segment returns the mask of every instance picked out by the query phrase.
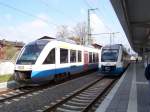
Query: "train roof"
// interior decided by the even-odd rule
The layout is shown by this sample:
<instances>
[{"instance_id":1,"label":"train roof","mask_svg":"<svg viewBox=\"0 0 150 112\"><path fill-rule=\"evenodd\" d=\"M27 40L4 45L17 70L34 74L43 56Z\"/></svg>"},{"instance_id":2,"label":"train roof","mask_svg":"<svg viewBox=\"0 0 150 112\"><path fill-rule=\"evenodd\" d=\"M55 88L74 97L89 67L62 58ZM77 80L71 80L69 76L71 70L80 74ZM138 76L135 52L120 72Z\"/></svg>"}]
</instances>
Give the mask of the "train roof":
<instances>
[{"instance_id":1,"label":"train roof","mask_svg":"<svg viewBox=\"0 0 150 112\"><path fill-rule=\"evenodd\" d=\"M121 47L123 50L125 52L129 54L129 53L125 47L121 44L115 44L111 45L107 45L102 48L105 49L119 49Z\"/></svg>"},{"instance_id":2,"label":"train roof","mask_svg":"<svg viewBox=\"0 0 150 112\"><path fill-rule=\"evenodd\" d=\"M46 36L42 37L37 40L47 39L45 40L55 40L69 43L74 44L78 44L74 41L69 39L63 38L57 38Z\"/></svg>"},{"instance_id":3,"label":"train roof","mask_svg":"<svg viewBox=\"0 0 150 112\"><path fill-rule=\"evenodd\" d=\"M102 48L104 49L119 49L121 47L125 47L121 44L115 44L111 45L107 45Z\"/></svg>"},{"instance_id":4,"label":"train roof","mask_svg":"<svg viewBox=\"0 0 150 112\"><path fill-rule=\"evenodd\" d=\"M55 40L60 41L72 44L79 45L73 40L68 39L64 38L55 38L53 37L45 36L38 39L39 40L50 40L48 41ZM94 48L101 49L99 48L98 48L92 45L82 45L85 47Z\"/></svg>"}]
</instances>

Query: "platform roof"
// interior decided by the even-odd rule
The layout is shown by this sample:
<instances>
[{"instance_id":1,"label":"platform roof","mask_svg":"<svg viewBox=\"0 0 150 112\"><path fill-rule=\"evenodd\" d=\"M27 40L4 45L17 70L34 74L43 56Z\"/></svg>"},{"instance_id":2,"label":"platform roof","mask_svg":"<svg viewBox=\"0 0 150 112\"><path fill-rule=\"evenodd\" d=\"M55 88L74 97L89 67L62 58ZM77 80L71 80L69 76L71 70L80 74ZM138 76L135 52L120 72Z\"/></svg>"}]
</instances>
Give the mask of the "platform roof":
<instances>
[{"instance_id":1,"label":"platform roof","mask_svg":"<svg viewBox=\"0 0 150 112\"><path fill-rule=\"evenodd\" d=\"M140 54L144 54L142 53L150 51L150 0L110 0L115 11L122 26L125 32L131 46L134 50Z\"/></svg>"}]
</instances>

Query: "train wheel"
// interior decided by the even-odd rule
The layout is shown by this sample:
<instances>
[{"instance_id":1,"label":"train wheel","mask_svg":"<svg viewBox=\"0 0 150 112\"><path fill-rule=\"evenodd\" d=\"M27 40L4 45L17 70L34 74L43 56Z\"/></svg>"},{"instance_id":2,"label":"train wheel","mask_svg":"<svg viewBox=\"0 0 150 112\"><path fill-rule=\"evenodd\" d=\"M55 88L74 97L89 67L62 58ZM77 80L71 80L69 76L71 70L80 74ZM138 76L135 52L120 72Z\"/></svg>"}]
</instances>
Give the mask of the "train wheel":
<instances>
[{"instance_id":1,"label":"train wheel","mask_svg":"<svg viewBox=\"0 0 150 112\"><path fill-rule=\"evenodd\" d=\"M56 82L60 81L59 80L58 76L60 75L58 73L56 76L55 74L54 81Z\"/></svg>"},{"instance_id":2,"label":"train wheel","mask_svg":"<svg viewBox=\"0 0 150 112\"><path fill-rule=\"evenodd\" d=\"M69 71L67 74L67 79L71 79L71 76Z\"/></svg>"},{"instance_id":3,"label":"train wheel","mask_svg":"<svg viewBox=\"0 0 150 112\"><path fill-rule=\"evenodd\" d=\"M67 79L67 74L65 73L61 73L63 74L59 74L55 75L54 80L56 82L61 81Z\"/></svg>"}]
</instances>

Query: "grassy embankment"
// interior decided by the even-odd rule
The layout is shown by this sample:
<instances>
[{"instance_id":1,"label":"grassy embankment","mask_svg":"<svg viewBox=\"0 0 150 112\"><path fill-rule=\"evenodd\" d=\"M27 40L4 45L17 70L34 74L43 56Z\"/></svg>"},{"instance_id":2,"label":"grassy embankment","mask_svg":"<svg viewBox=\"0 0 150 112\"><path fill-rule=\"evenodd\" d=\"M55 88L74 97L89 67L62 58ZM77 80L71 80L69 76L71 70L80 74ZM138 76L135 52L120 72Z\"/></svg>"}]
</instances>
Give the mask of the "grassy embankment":
<instances>
[{"instance_id":1,"label":"grassy embankment","mask_svg":"<svg viewBox=\"0 0 150 112\"><path fill-rule=\"evenodd\" d=\"M4 49L5 55L5 59L1 59L0 62L3 62L5 60L11 60L11 61L16 59L17 56L19 52L20 51L16 49L18 48L16 48L11 45L7 45ZM0 83L9 81L13 80L13 76L10 74L6 74L4 75L0 75Z\"/></svg>"},{"instance_id":2,"label":"grassy embankment","mask_svg":"<svg viewBox=\"0 0 150 112\"><path fill-rule=\"evenodd\" d=\"M13 76L11 74L7 74L5 75L1 75L0 78L0 83L9 81L13 80Z\"/></svg>"}]
</instances>

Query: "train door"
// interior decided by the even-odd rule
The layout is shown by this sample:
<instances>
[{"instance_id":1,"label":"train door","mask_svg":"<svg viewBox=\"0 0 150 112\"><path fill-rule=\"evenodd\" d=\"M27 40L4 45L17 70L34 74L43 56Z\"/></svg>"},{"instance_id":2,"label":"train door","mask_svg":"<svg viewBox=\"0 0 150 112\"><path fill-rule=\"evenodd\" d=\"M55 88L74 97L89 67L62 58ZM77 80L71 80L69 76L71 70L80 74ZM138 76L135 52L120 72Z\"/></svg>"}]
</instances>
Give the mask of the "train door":
<instances>
[{"instance_id":1,"label":"train door","mask_svg":"<svg viewBox=\"0 0 150 112\"><path fill-rule=\"evenodd\" d=\"M49 80L53 79L54 74L55 76L56 62L56 48L52 48L49 52L47 56L44 61L42 67L43 65L43 70L44 68L46 72L42 72L45 74L42 74L42 75L45 80Z\"/></svg>"},{"instance_id":2,"label":"train door","mask_svg":"<svg viewBox=\"0 0 150 112\"><path fill-rule=\"evenodd\" d=\"M86 51L84 51L84 71L87 71L88 69L88 62L89 64L88 59L88 52Z\"/></svg>"}]
</instances>

